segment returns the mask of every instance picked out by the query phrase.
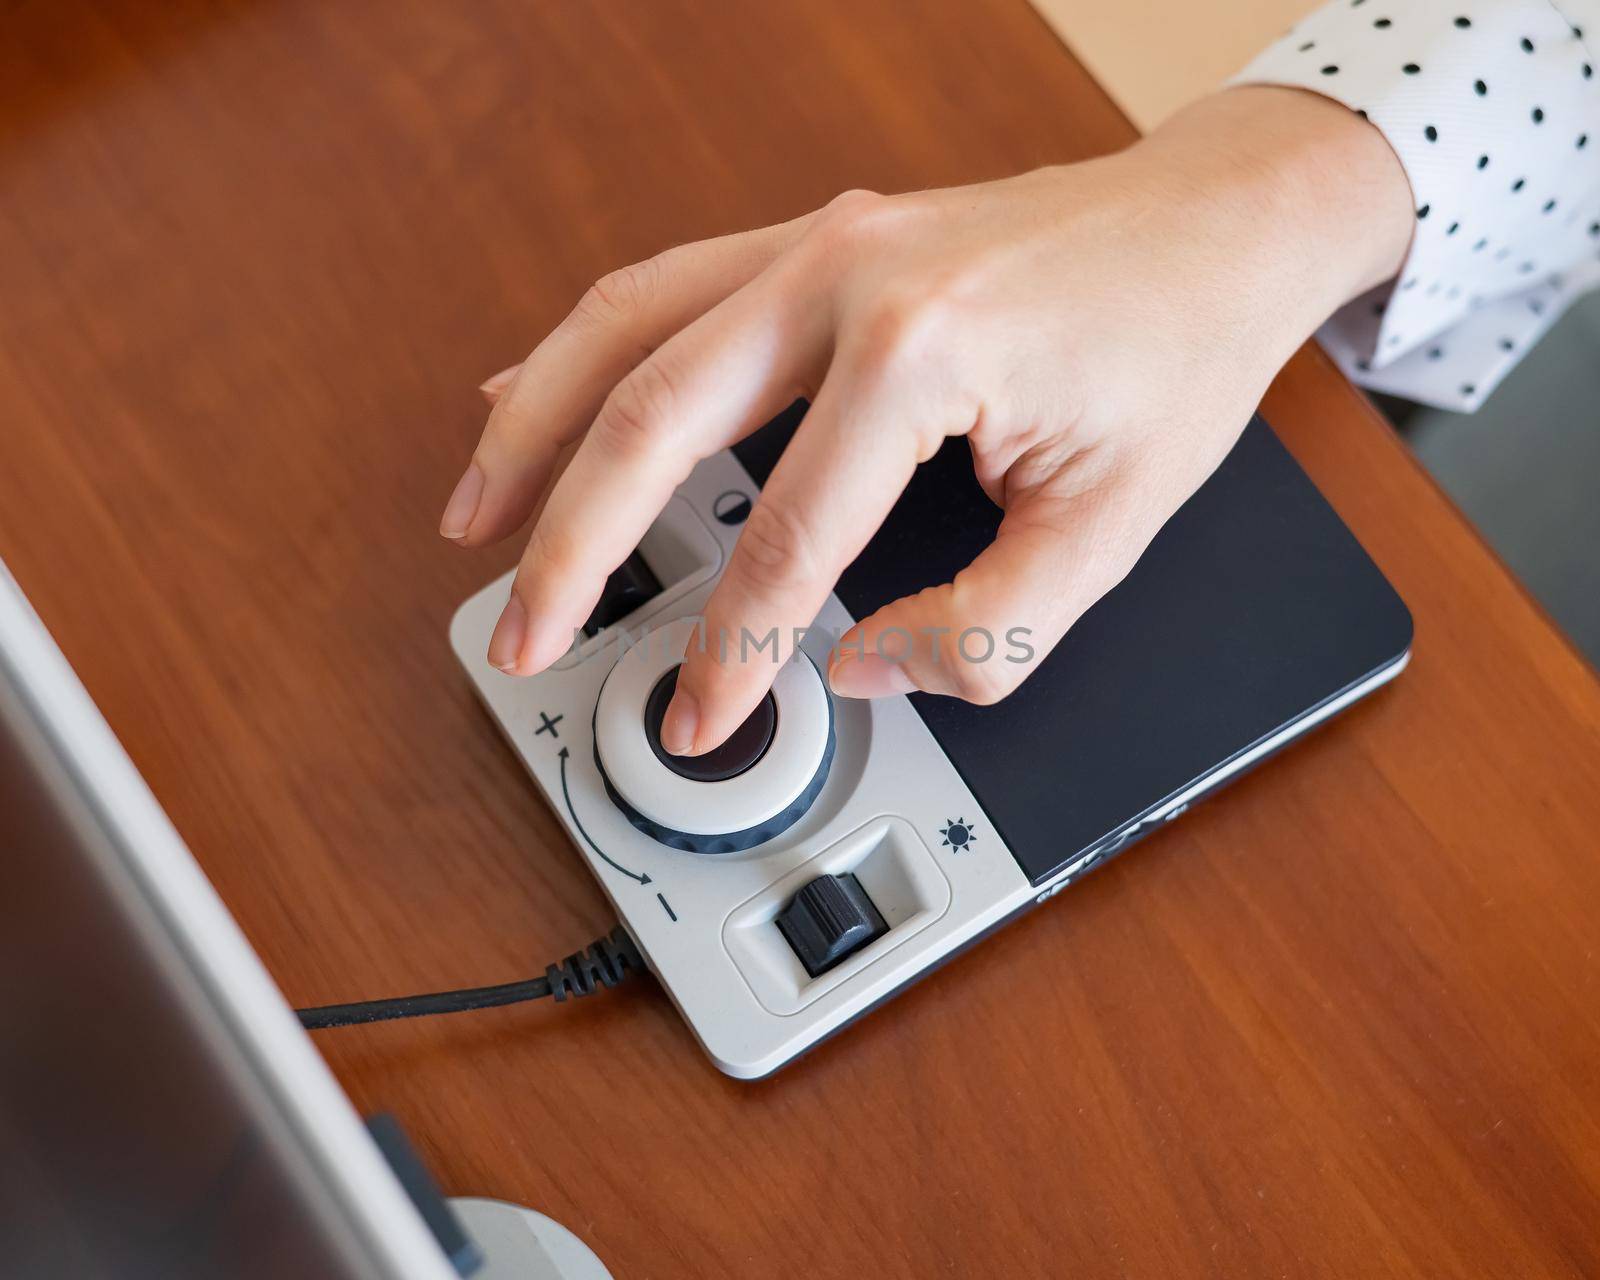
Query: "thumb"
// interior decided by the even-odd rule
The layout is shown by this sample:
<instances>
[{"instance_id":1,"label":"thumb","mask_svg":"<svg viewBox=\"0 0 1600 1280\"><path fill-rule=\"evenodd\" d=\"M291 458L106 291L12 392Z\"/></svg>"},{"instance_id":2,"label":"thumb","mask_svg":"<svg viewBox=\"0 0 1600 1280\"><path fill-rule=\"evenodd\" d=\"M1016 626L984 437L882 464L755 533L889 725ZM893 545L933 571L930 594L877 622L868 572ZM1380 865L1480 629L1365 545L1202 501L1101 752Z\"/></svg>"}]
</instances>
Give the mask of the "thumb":
<instances>
[{"instance_id":1,"label":"thumb","mask_svg":"<svg viewBox=\"0 0 1600 1280\"><path fill-rule=\"evenodd\" d=\"M841 697L870 698L921 690L984 705L995 703L1015 690L1044 659L1078 618L1125 576L1170 511L1155 511L1140 501L1133 486L1111 479L1061 495L1042 490L1012 503L992 544L950 582L892 602L848 630L836 646L827 671L830 688Z\"/></svg>"}]
</instances>

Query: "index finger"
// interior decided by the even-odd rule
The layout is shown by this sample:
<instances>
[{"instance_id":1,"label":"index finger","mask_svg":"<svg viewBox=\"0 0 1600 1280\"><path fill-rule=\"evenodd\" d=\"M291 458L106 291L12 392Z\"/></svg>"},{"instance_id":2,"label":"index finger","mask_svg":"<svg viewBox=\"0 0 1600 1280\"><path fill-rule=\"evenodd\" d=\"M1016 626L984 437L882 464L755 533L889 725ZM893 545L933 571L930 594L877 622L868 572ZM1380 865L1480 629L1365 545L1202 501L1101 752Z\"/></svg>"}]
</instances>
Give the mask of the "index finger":
<instances>
[{"instance_id":1,"label":"index finger","mask_svg":"<svg viewBox=\"0 0 1600 1280\"><path fill-rule=\"evenodd\" d=\"M796 632L810 625L839 576L878 530L922 459L945 437L938 421L943 412L921 383L864 369L862 359L846 354L836 361L814 403L769 478L744 527L730 562L706 608L705 634L712 641L689 651L661 729L662 746L677 755L698 755L719 746L757 706L792 650Z\"/></svg>"}]
</instances>

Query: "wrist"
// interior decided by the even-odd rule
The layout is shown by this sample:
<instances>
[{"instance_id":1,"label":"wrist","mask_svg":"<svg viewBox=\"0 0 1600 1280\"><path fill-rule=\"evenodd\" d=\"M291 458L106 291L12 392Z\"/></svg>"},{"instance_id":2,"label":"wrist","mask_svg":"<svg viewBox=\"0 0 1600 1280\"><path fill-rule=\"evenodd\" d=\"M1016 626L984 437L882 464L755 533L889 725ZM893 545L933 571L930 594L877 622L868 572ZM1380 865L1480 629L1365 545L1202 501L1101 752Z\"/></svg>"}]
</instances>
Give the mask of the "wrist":
<instances>
[{"instance_id":1,"label":"wrist","mask_svg":"<svg viewBox=\"0 0 1600 1280\"><path fill-rule=\"evenodd\" d=\"M1132 152L1179 175L1201 206L1210 209L1238 254L1236 265L1249 271L1284 317L1295 317L1295 346L1342 304L1391 278L1400 270L1410 243L1415 218L1409 183L1397 157L1377 128L1341 104L1308 91L1268 86L1228 88L1183 110L1135 147Z\"/></svg>"}]
</instances>

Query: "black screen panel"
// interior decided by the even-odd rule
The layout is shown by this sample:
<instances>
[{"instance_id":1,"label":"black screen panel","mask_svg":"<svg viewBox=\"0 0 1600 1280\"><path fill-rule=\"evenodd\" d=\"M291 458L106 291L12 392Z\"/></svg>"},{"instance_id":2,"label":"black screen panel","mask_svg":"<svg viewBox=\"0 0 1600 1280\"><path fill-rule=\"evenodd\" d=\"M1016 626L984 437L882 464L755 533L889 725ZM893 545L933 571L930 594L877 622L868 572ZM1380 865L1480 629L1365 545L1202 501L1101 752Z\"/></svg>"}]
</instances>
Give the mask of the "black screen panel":
<instances>
[{"instance_id":1,"label":"black screen panel","mask_svg":"<svg viewBox=\"0 0 1600 1280\"><path fill-rule=\"evenodd\" d=\"M1359 544L1262 420L1255 418L1216 473L1163 528L1129 577L1086 614L1015 695L989 708L917 693L910 700L1036 884L1171 798L1397 659L1409 646L1413 627L1407 609ZM842 577L835 592L854 618L862 618L892 599L950 579L991 541L1001 515L975 482L967 441L955 437L920 468L883 527ZM763 483L805 411L799 403L733 449L757 483Z\"/></svg>"},{"instance_id":2,"label":"black screen panel","mask_svg":"<svg viewBox=\"0 0 1600 1280\"><path fill-rule=\"evenodd\" d=\"M0 1274L40 1280L121 1280L127 1276L182 1280L376 1277L378 1271L227 1026L179 942L166 929L108 830L100 825L0 660L0 848L7 855L0 901Z\"/></svg>"}]
</instances>

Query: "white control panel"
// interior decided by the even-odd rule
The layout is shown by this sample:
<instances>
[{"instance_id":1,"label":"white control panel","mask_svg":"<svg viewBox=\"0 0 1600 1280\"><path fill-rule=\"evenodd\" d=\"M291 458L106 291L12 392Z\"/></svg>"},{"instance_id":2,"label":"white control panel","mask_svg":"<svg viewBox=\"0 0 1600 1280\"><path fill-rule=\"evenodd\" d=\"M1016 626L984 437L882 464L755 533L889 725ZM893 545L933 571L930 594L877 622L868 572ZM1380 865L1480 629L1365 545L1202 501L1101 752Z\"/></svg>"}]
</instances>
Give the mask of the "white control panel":
<instances>
[{"instance_id":1,"label":"white control panel","mask_svg":"<svg viewBox=\"0 0 1600 1280\"><path fill-rule=\"evenodd\" d=\"M751 762L731 776L683 776L680 763L653 748L650 721L664 706L670 680L758 492L735 457L724 452L701 463L659 517L637 552L660 590L534 678L509 677L487 664L485 649L511 583L509 574L465 602L452 622L451 642L486 706L557 812L659 980L717 1066L732 1076L754 1079L773 1071L1038 895L912 706L901 696L869 702L834 698L823 683L830 644L854 622L831 595L802 649L777 670L765 720L749 728ZM846 952L818 963L819 949L837 938Z\"/></svg>"}]
</instances>

